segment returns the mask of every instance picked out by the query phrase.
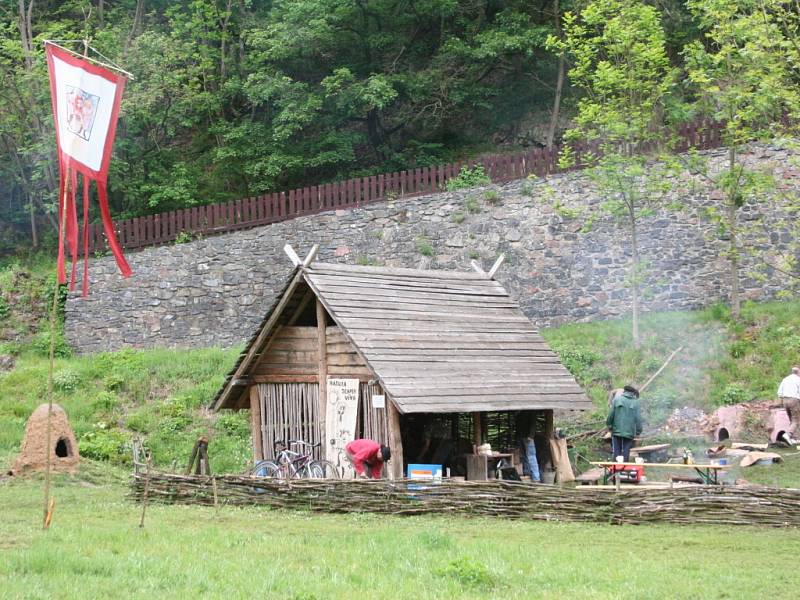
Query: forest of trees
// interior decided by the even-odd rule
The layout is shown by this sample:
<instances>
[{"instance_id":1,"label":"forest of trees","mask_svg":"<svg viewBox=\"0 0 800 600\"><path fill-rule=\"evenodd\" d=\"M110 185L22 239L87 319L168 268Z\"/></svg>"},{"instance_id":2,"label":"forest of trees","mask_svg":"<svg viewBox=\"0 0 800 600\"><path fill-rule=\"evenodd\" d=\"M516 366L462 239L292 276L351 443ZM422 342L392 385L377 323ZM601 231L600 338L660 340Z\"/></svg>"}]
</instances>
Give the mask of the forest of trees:
<instances>
[{"instance_id":1,"label":"forest of trees","mask_svg":"<svg viewBox=\"0 0 800 600\"><path fill-rule=\"evenodd\" d=\"M720 54L726 40L711 35L725 16L754 18L771 25L759 35L779 36L775 47L793 84L798 66L797 0L663 0L618 2L603 0L0 0L0 240L0 252L19 244L30 245L35 229L41 238L51 237L58 177L43 40L90 40L92 46L135 75L126 88L109 180L113 215L121 217L153 213L365 174L433 164L480 153L535 144L547 146L561 140L567 122L589 137L605 134L584 126L592 120L587 106L603 112L604 83L587 79L587 68L603 73L604 56L618 56L597 42L604 23L590 15L634 4L646 7L665 59L658 76L670 79L654 87L662 97L645 106L659 122L685 120L701 114L724 119L743 107L710 103L724 77L713 70L730 62L730 53ZM745 119L786 109L759 96L759 106L747 107ZM736 20L728 34L733 49L752 33L753 27ZM578 51L599 53L590 59Z\"/></svg>"}]
</instances>

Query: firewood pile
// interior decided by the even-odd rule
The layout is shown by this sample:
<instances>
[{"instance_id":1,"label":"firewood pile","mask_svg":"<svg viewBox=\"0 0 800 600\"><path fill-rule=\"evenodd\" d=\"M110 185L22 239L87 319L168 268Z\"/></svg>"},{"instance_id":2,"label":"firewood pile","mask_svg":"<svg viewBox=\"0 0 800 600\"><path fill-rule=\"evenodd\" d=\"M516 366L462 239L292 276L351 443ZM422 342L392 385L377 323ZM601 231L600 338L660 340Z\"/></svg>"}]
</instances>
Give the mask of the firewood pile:
<instances>
[{"instance_id":1,"label":"firewood pile","mask_svg":"<svg viewBox=\"0 0 800 600\"><path fill-rule=\"evenodd\" d=\"M692 524L800 526L800 490L761 487L703 486L669 489L626 489L622 494L607 490L523 484L500 481L434 483L416 480L301 480L287 481L236 475L207 476L141 472L134 475L130 497L139 502L146 496L148 502L233 506L258 505L276 508L338 513L363 512L403 515L434 514L457 514L471 516L492 516L523 519L639 524L649 522Z\"/></svg>"}]
</instances>

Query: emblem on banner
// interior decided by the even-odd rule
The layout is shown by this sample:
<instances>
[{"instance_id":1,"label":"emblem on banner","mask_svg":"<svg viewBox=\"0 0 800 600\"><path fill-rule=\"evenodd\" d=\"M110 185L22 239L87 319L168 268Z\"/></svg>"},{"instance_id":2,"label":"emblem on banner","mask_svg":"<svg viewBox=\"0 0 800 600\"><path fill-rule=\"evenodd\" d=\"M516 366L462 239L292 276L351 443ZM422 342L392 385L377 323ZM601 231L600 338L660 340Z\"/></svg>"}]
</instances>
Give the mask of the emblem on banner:
<instances>
[{"instance_id":1,"label":"emblem on banner","mask_svg":"<svg viewBox=\"0 0 800 600\"><path fill-rule=\"evenodd\" d=\"M89 93L79 88L67 85L65 87L67 91L67 101L66 105L67 111L67 129L87 141L91 138L91 133L100 99L100 97Z\"/></svg>"}]
</instances>

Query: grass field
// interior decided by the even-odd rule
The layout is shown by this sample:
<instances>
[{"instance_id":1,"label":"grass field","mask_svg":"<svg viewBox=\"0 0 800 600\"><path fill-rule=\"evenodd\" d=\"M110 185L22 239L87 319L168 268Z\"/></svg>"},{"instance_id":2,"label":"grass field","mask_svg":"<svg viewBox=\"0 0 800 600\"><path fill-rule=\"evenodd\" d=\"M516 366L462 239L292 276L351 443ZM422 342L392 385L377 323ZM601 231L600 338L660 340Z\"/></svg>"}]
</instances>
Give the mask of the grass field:
<instances>
[{"instance_id":1,"label":"grass field","mask_svg":"<svg viewBox=\"0 0 800 600\"><path fill-rule=\"evenodd\" d=\"M628 526L434 517L381 517L370 515L316 515L252 509L190 507L152 505L148 509L145 529L139 529L140 506L125 501L125 472L88 465L79 479L58 476L54 493L58 502L51 531L41 531L41 480L29 479L0 484L0 595L4 598L284 598L288 599L373 598L588 598L607 599L678 598L684 599L795 597L800 583L797 566L800 538L795 530L720 527Z\"/></svg>"}]
</instances>

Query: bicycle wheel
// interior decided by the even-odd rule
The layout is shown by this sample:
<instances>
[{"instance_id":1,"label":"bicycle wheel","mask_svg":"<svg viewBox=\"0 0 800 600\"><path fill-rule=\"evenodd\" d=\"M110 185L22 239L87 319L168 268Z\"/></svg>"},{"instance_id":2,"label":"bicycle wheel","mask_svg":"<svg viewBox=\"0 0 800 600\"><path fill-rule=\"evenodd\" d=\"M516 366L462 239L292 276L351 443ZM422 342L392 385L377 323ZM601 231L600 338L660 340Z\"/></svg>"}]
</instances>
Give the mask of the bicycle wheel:
<instances>
[{"instance_id":1,"label":"bicycle wheel","mask_svg":"<svg viewBox=\"0 0 800 600\"><path fill-rule=\"evenodd\" d=\"M336 466L328 460L315 460L309 466L309 477L316 479L341 479L340 474Z\"/></svg>"},{"instance_id":2,"label":"bicycle wheel","mask_svg":"<svg viewBox=\"0 0 800 600\"><path fill-rule=\"evenodd\" d=\"M256 463L249 473L251 476L281 478L283 475L283 470L274 461L268 460L263 460Z\"/></svg>"}]
</instances>

